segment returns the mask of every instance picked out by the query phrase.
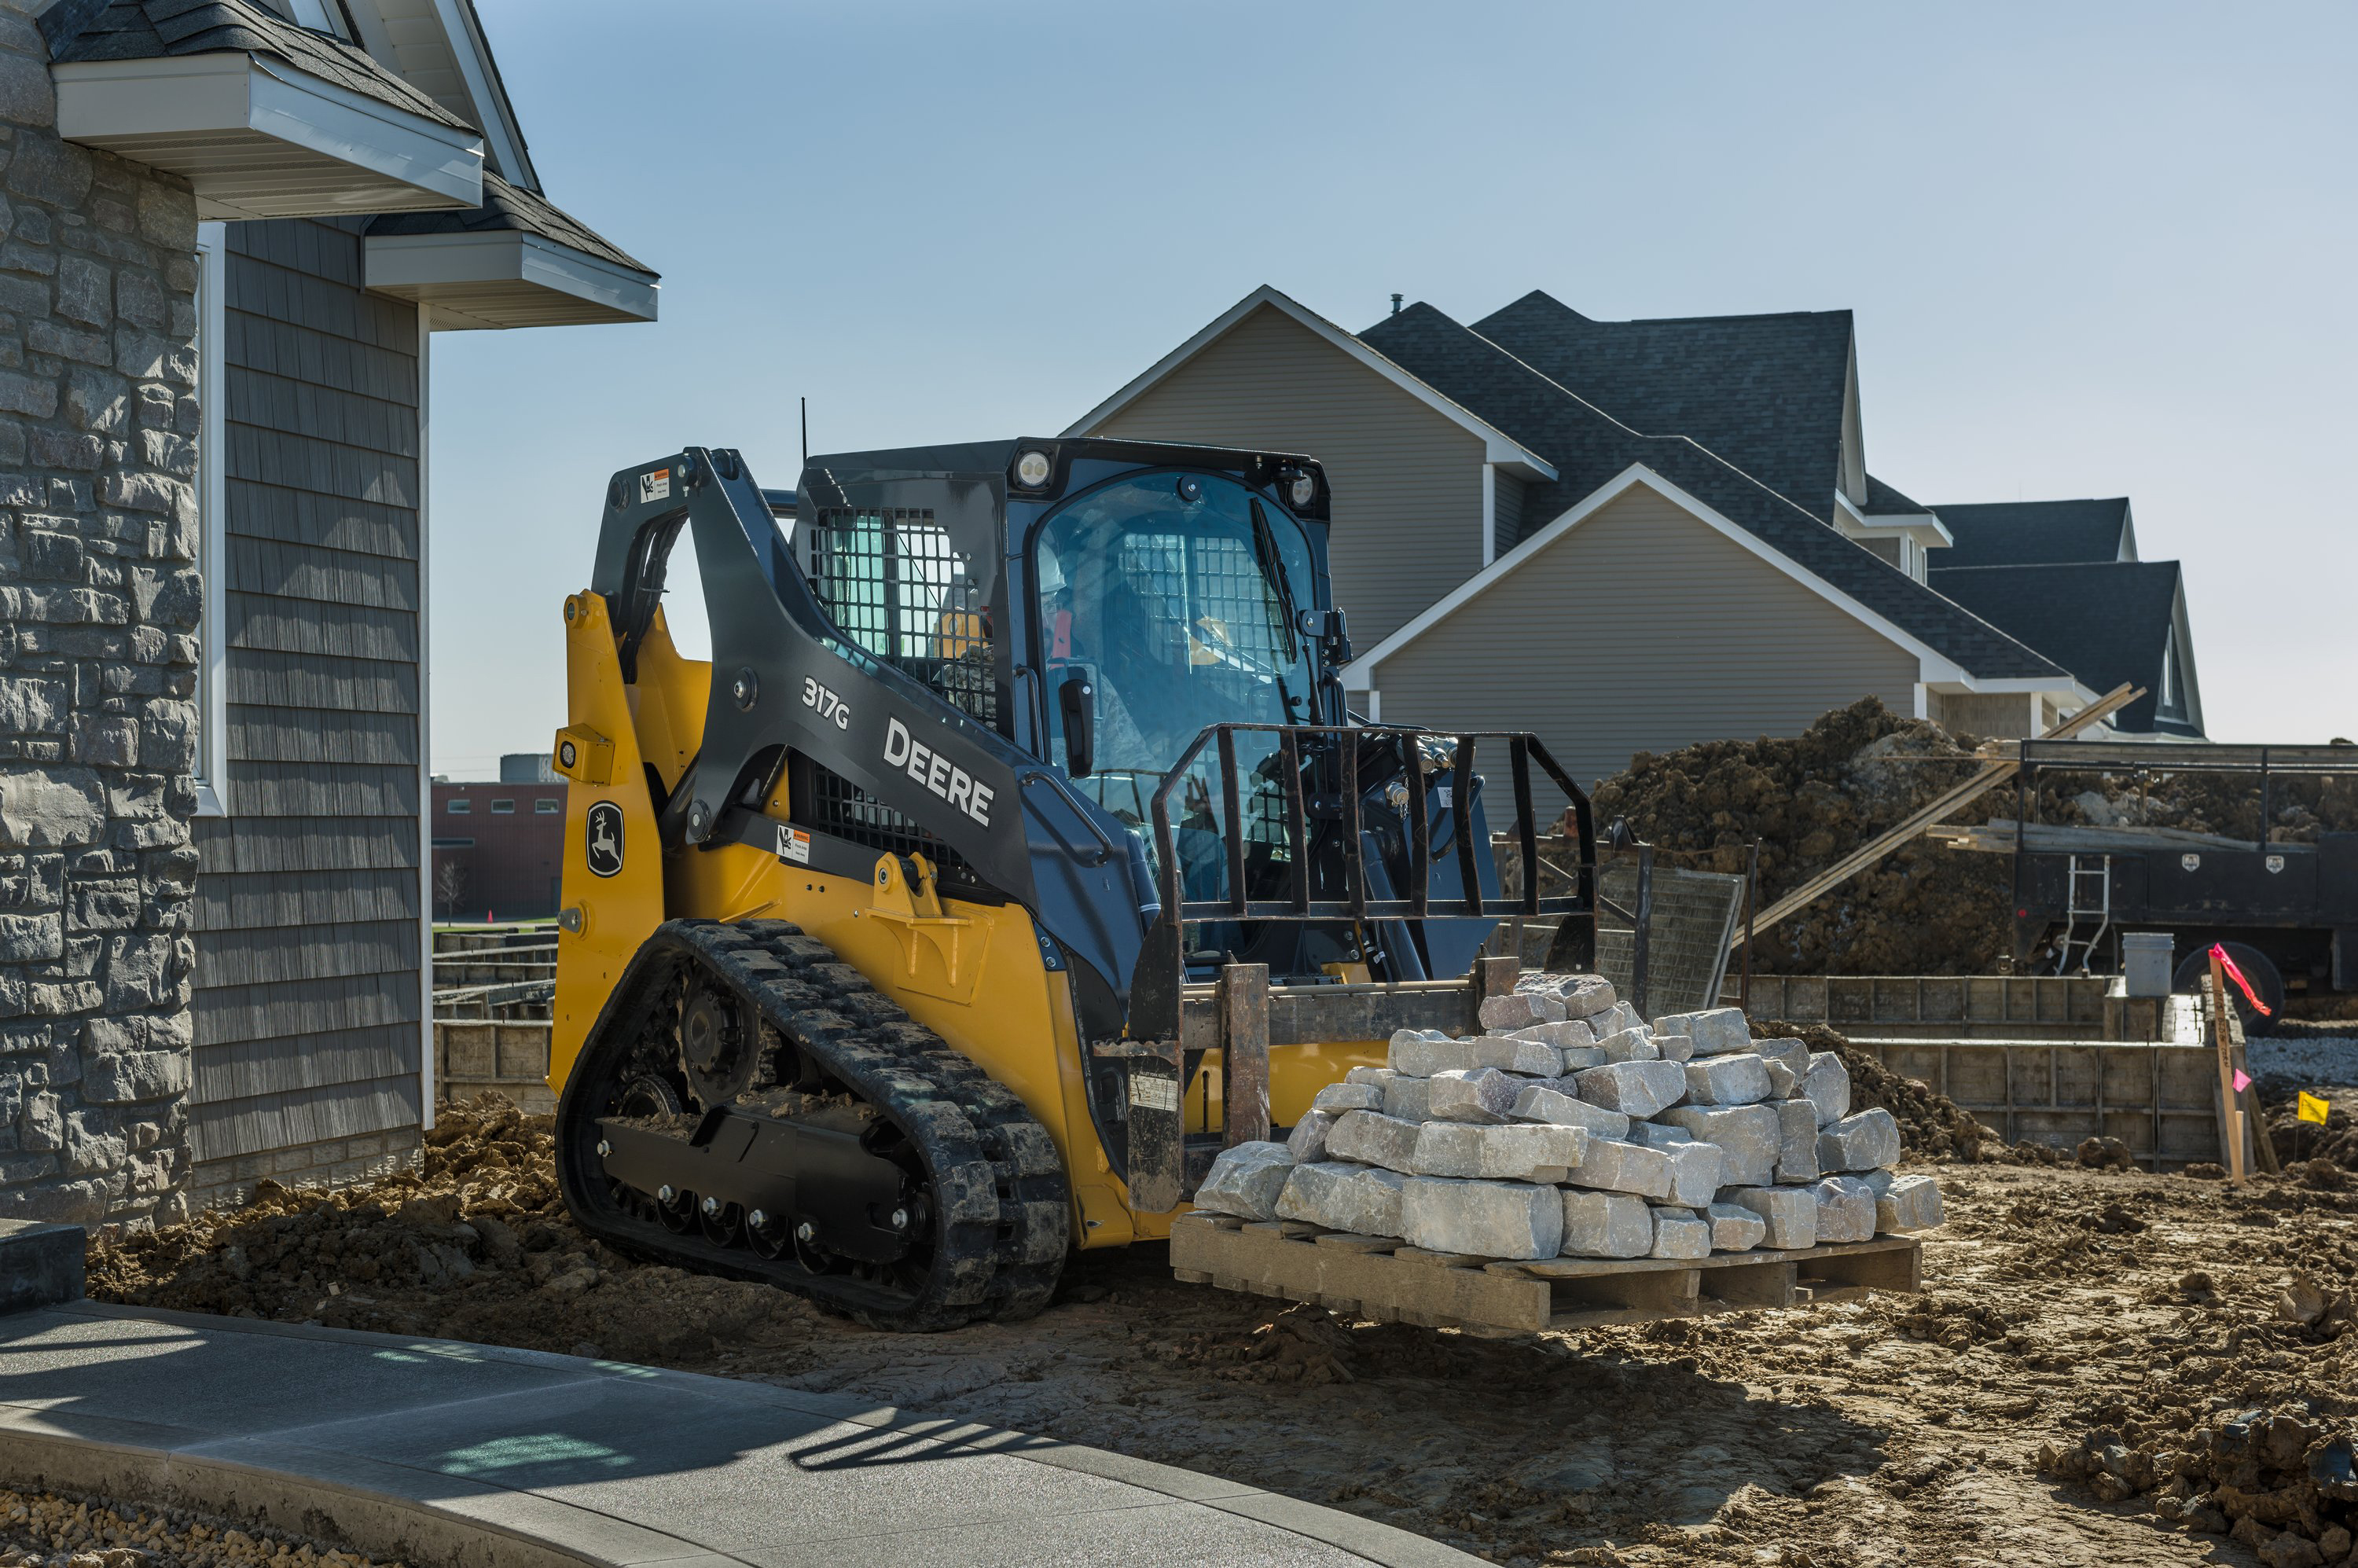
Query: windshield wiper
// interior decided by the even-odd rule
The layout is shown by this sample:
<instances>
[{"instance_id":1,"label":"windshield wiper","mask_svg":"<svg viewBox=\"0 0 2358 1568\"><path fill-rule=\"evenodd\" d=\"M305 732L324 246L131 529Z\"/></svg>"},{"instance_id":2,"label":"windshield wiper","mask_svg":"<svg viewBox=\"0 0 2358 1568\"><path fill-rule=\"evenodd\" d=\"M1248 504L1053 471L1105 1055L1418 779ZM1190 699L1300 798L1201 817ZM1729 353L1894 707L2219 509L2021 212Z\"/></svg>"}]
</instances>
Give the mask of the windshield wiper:
<instances>
[{"instance_id":1,"label":"windshield wiper","mask_svg":"<svg viewBox=\"0 0 2358 1568\"><path fill-rule=\"evenodd\" d=\"M1295 611L1287 578L1273 533L1259 500L1250 503L1257 561L1266 579L1273 587L1284 624L1286 659L1289 665L1300 659Z\"/></svg>"}]
</instances>

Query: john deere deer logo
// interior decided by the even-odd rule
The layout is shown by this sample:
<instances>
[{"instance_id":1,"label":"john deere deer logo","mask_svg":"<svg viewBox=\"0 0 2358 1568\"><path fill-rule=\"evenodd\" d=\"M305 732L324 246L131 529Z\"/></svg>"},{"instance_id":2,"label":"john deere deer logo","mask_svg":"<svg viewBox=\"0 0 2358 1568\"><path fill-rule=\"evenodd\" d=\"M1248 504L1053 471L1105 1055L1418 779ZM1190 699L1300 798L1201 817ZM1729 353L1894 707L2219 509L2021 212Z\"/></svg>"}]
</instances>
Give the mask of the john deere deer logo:
<instances>
[{"instance_id":1,"label":"john deere deer logo","mask_svg":"<svg viewBox=\"0 0 2358 1568\"><path fill-rule=\"evenodd\" d=\"M600 802L590 807L585 821L585 860L590 870L600 878L611 877L619 872L623 863L623 816L620 806L611 802Z\"/></svg>"}]
</instances>

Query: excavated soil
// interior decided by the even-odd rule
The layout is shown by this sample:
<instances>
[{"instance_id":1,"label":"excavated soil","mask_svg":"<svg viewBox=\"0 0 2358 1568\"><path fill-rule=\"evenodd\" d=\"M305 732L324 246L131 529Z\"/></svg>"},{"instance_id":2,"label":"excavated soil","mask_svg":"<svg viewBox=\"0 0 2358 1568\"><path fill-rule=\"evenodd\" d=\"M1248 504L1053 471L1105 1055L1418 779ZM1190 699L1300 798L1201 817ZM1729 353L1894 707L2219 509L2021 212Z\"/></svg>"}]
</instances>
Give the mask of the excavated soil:
<instances>
[{"instance_id":1,"label":"excavated soil","mask_svg":"<svg viewBox=\"0 0 2358 1568\"><path fill-rule=\"evenodd\" d=\"M1676 865L1741 875L1754 835L1760 837L1760 894L1764 906L1973 775L1977 738L1894 714L1870 697L1825 715L1796 738L1708 742L1664 754L1639 753L1626 772L1599 782L1591 798L1599 829L1620 816ZM2009 856L1952 850L1920 838L1760 936L1753 962L1765 972L1801 974L1971 974L1993 972L2008 952ZM2142 825L2253 838L2260 831L2258 790L2250 779L2190 773L2159 778L2042 770L2038 818L2050 824ZM2358 829L2358 775L2276 781L2267 836L2277 842L2313 842L2320 832ZM1952 814L1949 821L1975 824L2016 816L2016 791L2005 784Z\"/></svg>"},{"instance_id":2,"label":"excavated soil","mask_svg":"<svg viewBox=\"0 0 2358 1568\"><path fill-rule=\"evenodd\" d=\"M930 1336L876 1336L770 1290L633 1263L585 1240L554 1204L547 1124L483 1102L443 1116L421 1173L334 1195L270 1191L253 1209L92 1244L92 1293L117 1300L602 1355L835 1392L1021 1429L1239 1478L1397 1524L1503 1563L1740 1563L1801 1567L2318 1563L2347 1507L2275 1461L2331 1465L2351 1427L2358 1344L2345 1303L2358 1264L2358 1194L2286 1178L2228 1183L2069 1166L1940 1163L1951 1224L1926 1238L1924 1295L1509 1341L1362 1323L1174 1281L1155 1248L1081 1258L1041 1318ZM1910 1132L1940 1136L1948 1116L1928 1101Z\"/></svg>"},{"instance_id":3,"label":"excavated soil","mask_svg":"<svg viewBox=\"0 0 2358 1568\"><path fill-rule=\"evenodd\" d=\"M42 1492L25 1494L0 1489L0 1568L376 1568L373 1559L330 1543L254 1523L183 1509Z\"/></svg>"}]
</instances>

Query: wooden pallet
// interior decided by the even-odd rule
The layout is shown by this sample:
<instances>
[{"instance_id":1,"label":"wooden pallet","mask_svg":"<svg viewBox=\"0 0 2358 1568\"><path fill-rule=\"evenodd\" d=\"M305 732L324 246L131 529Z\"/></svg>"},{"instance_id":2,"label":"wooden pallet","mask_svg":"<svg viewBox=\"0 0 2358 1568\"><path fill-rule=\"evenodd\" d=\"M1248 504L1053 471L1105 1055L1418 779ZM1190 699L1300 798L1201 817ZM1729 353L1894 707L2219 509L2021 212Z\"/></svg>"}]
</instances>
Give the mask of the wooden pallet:
<instances>
[{"instance_id":1,"label":"wooden pallet","mask_svg":"<svg viewBox=\"0 0 2358 1568\"><path fill-rule=\"evenodd\" d=\"M1178 1280L1353 1312L1377 1321L1512 1334L1811 1304L1861 1296L1871 1291L1916 1292L1921 1288L1920 1242L1899 1236L1800 1250L1724 1253L1695 1260L1556 1259L1522 1262L1426 1251L1399 1240L1337 1232L1294 1221L1252 1222L1196 1210L1174 1220L1170 1239L1171 1261Z\"/></svg>"}]
</instances>

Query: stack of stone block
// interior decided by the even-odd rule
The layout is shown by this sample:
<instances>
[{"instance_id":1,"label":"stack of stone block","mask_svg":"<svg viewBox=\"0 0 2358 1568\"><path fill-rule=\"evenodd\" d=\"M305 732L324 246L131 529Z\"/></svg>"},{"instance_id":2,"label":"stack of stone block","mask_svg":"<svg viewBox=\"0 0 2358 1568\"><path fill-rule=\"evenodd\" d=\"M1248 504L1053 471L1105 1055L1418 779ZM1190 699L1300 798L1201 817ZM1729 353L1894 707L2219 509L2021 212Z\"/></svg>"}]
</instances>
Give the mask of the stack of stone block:
<instances>
[{"instance_id":1,"label":"stack of stone block","mask_svg":"<svg viewBox=\"0 0 2358 1568\"><path fill-rule=\"evenodd\" d=\"M1479 1036L1403 1031L1392 1038L1385 1068L1359 1067L1321 1091L1285 1142L1251 1141L1223 1152L1194 1200L1198 1207L1255 1219L1293 1219L1443 1251L1509 1260L1556 1257L1699 1259L1719 1250L1795 1249L1928 1228L1942 1223L1939 1189L1931 1176L1896 1174L1901 1142L1896 1120L1880 1108L1851 1114L1849 1075L1839 1057L1789 1040L1754 1040L1740 1009L1713 1009L1643 1021L1601 976L1527 976L1516 991L1484 1000Z\"/></svg>"}]
</instances>

